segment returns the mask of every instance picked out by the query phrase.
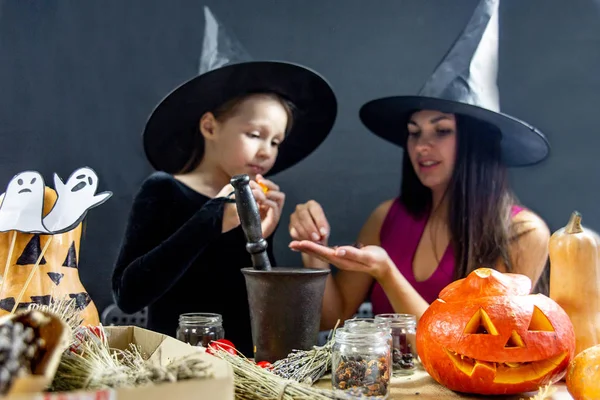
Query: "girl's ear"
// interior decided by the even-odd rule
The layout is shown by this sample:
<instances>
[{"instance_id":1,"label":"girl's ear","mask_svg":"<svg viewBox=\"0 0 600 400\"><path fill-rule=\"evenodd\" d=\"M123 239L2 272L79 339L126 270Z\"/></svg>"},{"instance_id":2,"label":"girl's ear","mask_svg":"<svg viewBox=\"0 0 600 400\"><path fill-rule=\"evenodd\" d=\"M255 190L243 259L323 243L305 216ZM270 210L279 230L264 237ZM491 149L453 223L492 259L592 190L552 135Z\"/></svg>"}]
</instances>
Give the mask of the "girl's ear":
<instances>
[{"instance_id":1,"label":"girl's ear","mask_svg":"<svg viewBox=\"0 0 600 400\"><path fill-rule=\"evenodd\" d=\"M199 122L199 129L205 140L210 140L214 138L217 131L218 126L218 122L214 116L211 112L206 112L201 118Z\"/></svg>"}]
</instances>

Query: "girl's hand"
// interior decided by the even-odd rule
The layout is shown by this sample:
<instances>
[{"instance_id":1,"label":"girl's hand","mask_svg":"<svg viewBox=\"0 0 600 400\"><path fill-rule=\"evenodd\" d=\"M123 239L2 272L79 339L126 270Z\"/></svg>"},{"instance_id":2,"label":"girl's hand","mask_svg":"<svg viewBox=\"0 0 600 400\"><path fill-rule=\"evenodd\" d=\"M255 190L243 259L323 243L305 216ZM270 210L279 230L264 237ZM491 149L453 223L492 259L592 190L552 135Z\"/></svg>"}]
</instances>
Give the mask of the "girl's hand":
<instances>
[{"instance_id":1,"label":"girl's hand","mask_svg":"<svg viewBox=\"0 0 600 400\"><path fill-rule=\"evenodd\" d=\"M260 177L262 184L270 189L265 193L262 187L255 181L251 180L249 183L250 188L259 208L260 216L262 221L261 226L263 234L265 238L271 235L275 229L279 220L285 199L285 195L279 191L279 187L272 182L265 179L259 175L257 179ZM224 209L222 232L224 233L235 228L240 225L239 217L235 203L226 203ZM235 195L228 196L234 191L232 184L228 184L218 193L216 197L228 197L235 200Z\"/></svg>"},{"instance_id":2,"label":"girl's hand","mask_svg":"<svg viewBox=\"0 0 600 400\"><path fill-rule=\"evenodd\" d=\"M249 183L256 185L264 196L264 198L259 201L256 195L258 205L262 222L261 224L263 235L266 238L272 235L279 222L285 201L285 194L281 192L279 186L271 181L266 179L260 175L256 175L256 182L252 181ZM254 185L253 187L253 194L254 192Z\"/></svg>"},{"instance_id":3,"label":"girl's hand","mask_svg":"<svg viewBox=\"0 0 600 400\"><path fill-rule=\"evenodd\" d=\"M382 247L369 245L359 248L352 246L343 246L332 248L309 241L292 241L289 246L292 250L302 252L318 258L336 266L339 269L350 271L363 272L368 274L378 281L388 274L392 265L393 265L387 253Z\"/></svg>"}]
</instances>

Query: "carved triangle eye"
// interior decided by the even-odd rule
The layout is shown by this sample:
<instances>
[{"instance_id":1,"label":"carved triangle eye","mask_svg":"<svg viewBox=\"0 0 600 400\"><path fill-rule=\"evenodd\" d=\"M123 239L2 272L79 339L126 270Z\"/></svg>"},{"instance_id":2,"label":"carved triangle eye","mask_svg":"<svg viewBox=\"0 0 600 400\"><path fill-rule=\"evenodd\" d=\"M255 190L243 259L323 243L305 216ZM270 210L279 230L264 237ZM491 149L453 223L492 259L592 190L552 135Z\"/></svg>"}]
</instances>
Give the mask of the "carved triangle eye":
<instances>
[{"instance_id":1,"label":"carved triangle eye","mask_svg":"<svg viewBox=\"0 0 600 400\"><path fill-rule=\"evenodd\" d=\"M473 316L467 324L464 331L465 334L484 334L499 335L498 331L491 320L487 313L481 308L473 315Z\"/></svg>"},{"instance_id":2,"label":"carved triangle eye","mask_svg":"<svg viewBox=\"0 0 600 400\"><path fill-rule=\"evenodd\" d=\"M552 324L546 315L536 306L534 306L532 317L530 322L528 330L531 331L546 331L553 332L554 330Z\"/></svg>"},{"instance_id":3,"label":"carved triangle eye","mask_svg":"<svg viewBox=\"0 0 600 400\"><path fill-rule=\"evenodd\" d=\"M75 248L75 244L73 241L69 249L65 260L62 265L63 267L76 268L78 267L77 262L77 256Z\"/></svg>"},{"instance_id":4,"label":"carved triangle eye","mask_svg":"<svg viewBox=\"0 0 600 400\"><path fill-rule=\"evenodd\" d=\"M41 252L40 236L36 234L31 239L25 247L22 253L17 260L16 265L32 265L36 264L37 260L40 256ZM40 264L41 265L47 264L44 257L42 257Z\"/></svg>"},{"instance_id":5,"label":"carved triangle eye","mask_svg":"<svg viewBox=\"0 0 600 400\"><path fill-rule=\"evenodd\" d=\"M513 330L504 347L507 348L521 348L525 347L525 345L522 339L518 333L514 330Z\"/></svg>"}]
</instances>

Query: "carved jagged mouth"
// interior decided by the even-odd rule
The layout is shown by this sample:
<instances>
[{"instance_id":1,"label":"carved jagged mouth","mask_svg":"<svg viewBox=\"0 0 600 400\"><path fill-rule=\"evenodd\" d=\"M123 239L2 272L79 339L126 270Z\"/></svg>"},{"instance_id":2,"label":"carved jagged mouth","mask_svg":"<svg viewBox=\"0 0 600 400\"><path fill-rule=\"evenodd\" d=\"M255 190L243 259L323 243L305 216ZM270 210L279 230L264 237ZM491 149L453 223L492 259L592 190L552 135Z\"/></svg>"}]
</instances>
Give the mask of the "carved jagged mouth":
<instances>
[{"instance_id":1,"label":"carved jagged mouth","mask_svg":"<svg viewBox=\"0 0 600 400\"><path fill-rule=\"evenodd\" d=\"M502 363L477 360L447 349L444 349L453 363L457 368L467 375L472 376L475 371L480 368L490 370L495 372L494 383L516 383L538 379L546 375L560 365L567 355L567 351L544 360L529 362L504 362Z\"/></svg>"}]
</instances>

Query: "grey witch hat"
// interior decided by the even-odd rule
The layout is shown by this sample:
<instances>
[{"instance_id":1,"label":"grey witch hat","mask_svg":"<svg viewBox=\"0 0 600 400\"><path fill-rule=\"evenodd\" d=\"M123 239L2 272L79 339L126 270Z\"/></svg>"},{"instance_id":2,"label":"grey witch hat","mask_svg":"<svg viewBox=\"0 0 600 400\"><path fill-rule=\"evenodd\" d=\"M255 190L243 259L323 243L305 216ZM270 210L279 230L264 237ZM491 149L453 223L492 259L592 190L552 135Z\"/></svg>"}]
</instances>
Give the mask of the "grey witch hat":
<instances>
[{"instance_id":1,"label":"grey witch hat","mask_svg":"<svg viewBox=\"0 0 600 400\"><path fill-rule=\"evenodd\" d=\"M164 98L152 112L146 124L143 134L144 149L149 162L155 169L175 174L190 165L190 161L202 156L201 152L203 138L199 131L199 121L202 115L237 96L259 92L274 92L295 104L293 126L280 146L277 159L273 167L266 175L273 175L297 163L306 157L322 143L333 127L337 112L337 102L334 92L326 80L316 72L300 65L279 61L252 61L246 51L232 35L228 34L209 9L204 7L205 21L204 39L199 68L199 75L179 86Z\"/></svg>"},{"instance_id":2,"label":"grey witch hat","mask_svg":"<svg viewBox=\"0 0 600 400\"><path fill-rule=\"evenodd\" d=\"M497 127L502 135L501 141L502 159L507 166L524 166L539 163L547 157L550 149L546 137L539 130L525 122L501 112L497 83L498 55L498 18L499 0L481 0L466 27L425 84L416 96L397 96L375 99L362 106L359 113L362 122L372 132L386 140L403 147L406 140L407 123L411 114L417 110L426 109L438 110L442 112L460 114L484 121ZM481 132L482 137L487 133Z\"/></svg>"}]
</instances>

